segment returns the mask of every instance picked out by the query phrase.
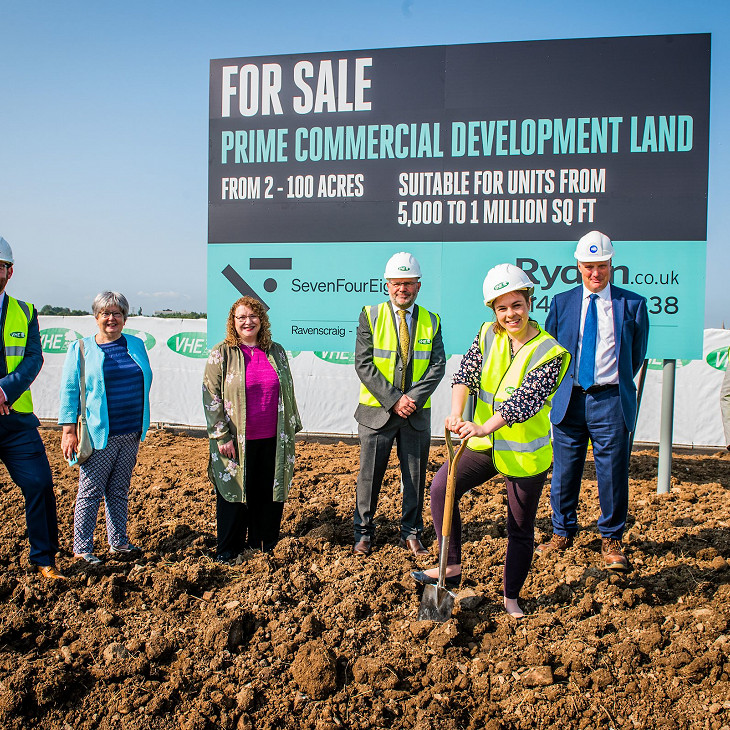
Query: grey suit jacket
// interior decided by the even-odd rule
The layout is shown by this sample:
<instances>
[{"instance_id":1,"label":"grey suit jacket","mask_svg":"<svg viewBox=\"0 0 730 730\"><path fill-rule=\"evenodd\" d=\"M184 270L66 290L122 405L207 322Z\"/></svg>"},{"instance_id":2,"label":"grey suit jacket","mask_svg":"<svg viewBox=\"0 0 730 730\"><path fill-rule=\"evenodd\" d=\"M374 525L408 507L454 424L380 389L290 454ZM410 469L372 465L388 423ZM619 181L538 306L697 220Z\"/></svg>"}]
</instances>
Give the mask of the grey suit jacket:
<instances>
[{"instance_id":1,"label":"grey suit jacket","mask_svg":"<svg viewBox=\"0 0 730 730\"><path fill-rule=\"evenodd\" d=\"M360 380L381 405L376 407L359 404L355 412L355 418L359 423L372 429L382 428L393 415L391 409L404 393L388 381L376 367L373 361L373 338L365 310L360 315L356 336L355 357L355 369ZM412 384L412 374L414 333L418 316L418 305L415 305L410 327L411 335L408 362L403 364L399 351L396 355L396 368L395 379L399 382L404 364L406 369L406 384L405 393L416 402L416 410L407 420L415 430L424 430L430 428L430 410L423 407L442 379L445 371L445 354L440 325L434 335L431 356L428 367L422 378L416 383ZM391 314L393 326L397 332L397 326L392 306L387 309Z\"/></svg>"}]
</instances>

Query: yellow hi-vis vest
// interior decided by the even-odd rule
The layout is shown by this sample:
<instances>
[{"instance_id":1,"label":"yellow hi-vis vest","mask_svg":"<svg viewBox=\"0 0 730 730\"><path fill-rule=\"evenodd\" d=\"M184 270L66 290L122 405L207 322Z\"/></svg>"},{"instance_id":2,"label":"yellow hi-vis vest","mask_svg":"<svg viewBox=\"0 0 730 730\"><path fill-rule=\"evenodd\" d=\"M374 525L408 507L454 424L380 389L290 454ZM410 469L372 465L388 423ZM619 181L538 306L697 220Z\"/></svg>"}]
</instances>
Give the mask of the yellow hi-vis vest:
<instances>
[{"instance_id":1,"label":"yellow hi-vis vest","mask_svg":"<svg viewBox=\"0 0 730 730\"><path fill-rule=\"evenodd\" d=\"M396 357L399 346L398 335L394 325L389 301L364 308L373 338L373 363L390 384L395 384ZM415 331L412 337L413 361L412 380L413 384L421 379L427 370L430 362L434 336L439 329L440 323L438 315L432 313L422 307L418 307L418 314ZM365 386L361 383L359 403L363 405L378 407L381 405ZM431 402L430 397L423 408L430 408Z\"/></svg>"},{"instance_id":2,"label":"yellow hi-vis vest","mask_svg":"<svg viewBox=\"0 0 730 730\"><path fill-rule=\"evenodd\" d=\"M558 357L562 358L560 373L554 389L538 413L524 422L502 427L488 437L470 439L468 447L474 450L485 450L491 447L494 465L501 474L515 477L536 475L548 470L552 461L549 414L551 398L567 371L570 360L569 353L533 321L539 332L534 338L520 348L512 358L509 337L505 332L495 334L491 322L483 324L479 336L482 364L480 388L475 414L475 423L482 425L494 414L494 406L509 399L516 389L520 387L526 374Z\"/></svg>"},{"instance_id":3,"label":"yellow hi-vis vest","mask_svg":"<svg viewBox=\"0 0 730 730\"><path fill-rule=\"evenodd\" d=\"M32 304L18 300L6 294L8 302L3 334L7 372L12 373L24 358L28 336L29 324L32 318L34 309ZM30 390L26 390L11 406L14 411L21 413L32 413L33 409L32 399Z\"/></svg>"}]
</instances>

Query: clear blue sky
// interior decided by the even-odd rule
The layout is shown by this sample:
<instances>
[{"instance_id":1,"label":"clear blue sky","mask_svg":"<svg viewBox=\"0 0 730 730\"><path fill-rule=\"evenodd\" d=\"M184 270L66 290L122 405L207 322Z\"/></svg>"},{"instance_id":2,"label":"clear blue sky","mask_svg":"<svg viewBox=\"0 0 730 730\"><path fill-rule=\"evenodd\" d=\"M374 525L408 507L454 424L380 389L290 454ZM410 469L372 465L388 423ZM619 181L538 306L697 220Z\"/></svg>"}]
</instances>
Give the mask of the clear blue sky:
<instances>
[{"instance_id":1,"label":"clear blue sky","mask_svg":"<svg viewBox=\"0 0 730 730\"><path fill-rule=\"evenodd\" d=\"M725 0L621 0L597 4L582 0L442 1L438 0L281 2L162 0L127 0L123 3L39 0L32 3L0 0L0 232L13 246L17 265L10 291L35 303L87 308L99 289L118 289L146 313L163 308L206 309L207 178L209 59L217 58L350 49L604 36L712 32L711 124L706 327L729 325L730 211L730 86L730 3Z\"/></svg>"}]
</instances>

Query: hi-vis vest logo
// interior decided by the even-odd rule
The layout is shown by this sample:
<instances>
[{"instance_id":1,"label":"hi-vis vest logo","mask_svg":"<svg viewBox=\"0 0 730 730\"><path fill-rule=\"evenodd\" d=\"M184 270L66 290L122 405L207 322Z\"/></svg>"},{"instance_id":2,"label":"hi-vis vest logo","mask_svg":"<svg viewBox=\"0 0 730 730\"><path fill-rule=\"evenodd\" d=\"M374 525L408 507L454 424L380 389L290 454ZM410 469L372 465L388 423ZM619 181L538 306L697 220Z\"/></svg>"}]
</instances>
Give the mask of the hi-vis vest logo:
<instances>
[{"instance_id":1,"label":"hi-vis vest logo","mask_svg":"<svg viewBox=\"0 0 730 730\"><path fill-rule=\"evenodd\" d=\"M494 288L495 290L499 290L507 286L509 282L505 281L506 282L502 282L494 286Z\"/></svg>"},{"instance_id":2,"label":"hi-vis vest logo","mask_svg":"<svg viewBox=\"0 0 730 730\"><path fill-rule=\"evenodd\" d=\"M11 332L10 335L11 337L16 338L22 338L24 337L24 333L23 332L19 332L15 331L17 332Z\"/></svg>"},{"instance_id":3,"label":"hi-vis vest logo","mask_svg":"<svg viewBox=\"0 0 730 730\"><path fill-rule=\"evenodd\" d=\"M728 366L728 347L724 347L708 353L705 359L708 364L712 367L719 370L726 370Z\"/></svg>"},{"instance_id":4,"label":"hi-vis vest logo","mask_svg":"<svg viewBox=\"0 0 730 730\"><path fill-rule=\"evenodd\" d=\"M418 340L418 344L431 344L432 340L427 338L423 338Z\"/></svg>"},{"instance_id":5,"label":"hi-vis vest logo","mask_svg":"<svg viewBox=\"0 0 730 730\"><path fill-rule=\"evenodd\" d=\"M346 365L354 365L354 352L317 351L314 351L315 356L327 362L335 364Z\"/></svg>"},{"instance_id":6,"label":"hi-vis vest logo","mask_svg":"<svg viewBox=\"0 0 730 730\"><path fill-rule=\"evenodd\" d=\"M193 358L207 358L209 353L207 346L207 337L205 332L181 332L170 337L167 342L167 346L174 352L183 356Z\"/></svg>"},{"instance_id":7,"label":"hi-vis vest logo","mask_svg":"<svg viewBox=\"0 0 730 730\"><path fill-rule=\"evenodd\" d=\"M82 339L82 335L76 331L65 328L48 328L40 331L42 351L46 353L61 354L65 354L72 343L78 339Z\"/></svg>"},{"instance_id":8,"label":"hi-vis vest logo","mask_svg":"<svg viewBox=\"0 0 730 730\"><path fill-rule=\"evenodd\" d=\"M505 392L511 395L515 392L516 388L512 386L507 386L509 387L505 388Z\"/></svg>"},{"instance_id":9,"label":"hi-vis vest logo","mask_svg":"<svg viewBox=\"0 0 730 730\"><path fill-rule=\"evenodd\" d=\"M146 332L134 329L123 328L123 334L126 334L135 336L142 340L147 351L151 350L156 344L156 339L150 334Z\"/></svg>"}]
</instances>

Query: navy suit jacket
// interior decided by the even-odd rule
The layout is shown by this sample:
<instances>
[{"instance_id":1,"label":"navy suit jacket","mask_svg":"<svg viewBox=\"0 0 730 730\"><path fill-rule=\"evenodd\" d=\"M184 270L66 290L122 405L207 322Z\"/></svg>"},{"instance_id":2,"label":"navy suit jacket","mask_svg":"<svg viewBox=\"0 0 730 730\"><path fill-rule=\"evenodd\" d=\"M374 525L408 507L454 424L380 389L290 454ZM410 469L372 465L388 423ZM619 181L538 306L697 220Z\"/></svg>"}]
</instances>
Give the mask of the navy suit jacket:
<instances>
[{"instance_id":1,"label":"navy suit jacket","mask_svg":"<svg viewBox=\"0 0 730 730\"><path fill-rule=\"evenodd\" d=\"M645 298L630 291L611 285L611 295L614 324L615 347L618 366L619 389L624 420L628 431L634 431L637 411L635 377L641 367L646 354L649 329L648 315ZM552 399L551 421L555 424L561 423L567 410L576 376L576 369L583 286L579 285L575 288L553 296L544 329L569 351L571 358L569 369Z\"/></svg>"}]
</instances>

